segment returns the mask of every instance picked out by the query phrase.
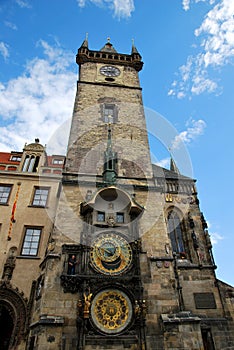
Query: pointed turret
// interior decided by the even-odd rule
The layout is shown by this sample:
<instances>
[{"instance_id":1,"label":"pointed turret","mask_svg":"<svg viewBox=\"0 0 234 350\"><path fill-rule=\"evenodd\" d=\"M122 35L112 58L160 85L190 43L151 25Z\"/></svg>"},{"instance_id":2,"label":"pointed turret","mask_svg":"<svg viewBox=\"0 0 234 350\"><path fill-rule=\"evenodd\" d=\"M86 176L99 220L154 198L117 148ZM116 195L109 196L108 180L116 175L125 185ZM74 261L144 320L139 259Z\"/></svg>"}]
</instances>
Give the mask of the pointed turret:
<instances>
[{"instance_id":1,"label":"pointed turret","mask_svg":"<svg viewBox=\"0 0 234 350\"><path fill-rule=\"evenodd\" d=\"M180 172L173 158L172 157L171 155L170 166L170 170L174 172L179 175L180 173Z\"/></svg>"},{"instance_id":2,"label":"pointed turret","mask_svg":"<svg viewBox=\"0 0 234 350\"><path fill-rule=\"evenodd\" d=\"M133 55L134 54L138 54L139 56L139 53L136 47L135 48L134 39L132 39L132 47L131 54Z\"/></svg>"},{"instance_id":3,"label":"pointed turret","mask_svg":"<svg viewBox=\"0 0 234 350\"><path fill-rule=\"evenodd\" d=\"M137 49L134 43L134 39L132 39L132 48L131 53L132 61L134 62L135 66L136 69L139 70L142 68L142 63L141 58L142 58Z\"/></svg>"},{"instance_id":4,"label":"pointed turret","mask_svg":"<svg viewBox=\"0 0 234 350\"><path fill-rule=\"evenodd\" d=\"M81 46L81 47L86 48L88 48L88 33L86 33L86 37Z\"/></svg>"}]
</instances>

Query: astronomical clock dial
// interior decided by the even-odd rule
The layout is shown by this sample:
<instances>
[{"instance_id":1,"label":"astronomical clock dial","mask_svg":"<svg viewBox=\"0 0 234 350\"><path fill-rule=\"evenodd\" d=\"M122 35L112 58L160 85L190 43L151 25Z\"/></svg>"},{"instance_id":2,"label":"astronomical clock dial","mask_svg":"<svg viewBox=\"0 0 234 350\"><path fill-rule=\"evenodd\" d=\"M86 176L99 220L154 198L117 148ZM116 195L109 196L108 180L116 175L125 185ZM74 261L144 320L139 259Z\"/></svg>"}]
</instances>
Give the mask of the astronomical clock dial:
<instances>
[{"instance_id":1,"label":"astronomical clock dial","mask_svg":"<svg viewBox=\"0 0 234 350\"><path fill-rule=\"evenodd\" d=\"M99 235L97 239L93 242L93 246L91 252L91 262L96 271L100 272L107 275L118 275L122 273L128 269L131 263L132 259L132 251L130 246L124 238L120 236L115 233L105 233Z\"/></svg>"},{"instance_id":2,"label":"astronomical clock dial","mask_svg":"<svg viewBox=\"0 0 234 350\"><path fill-rule=\"evenodd\" d=\"M108 334L115 334L119 333L125 329L129 324L131 320L132 316L132 305L129 298L126 294L119 290L114 290L108 289L98 293L94 298L91 307L91 314L92 320L96 327L102 332Z\"/></svg>"},{"instance_id":3,"label":"astronomical clock dial","mask_svg":"<svg viewBox=\"0 0 234 350\"><path fill-rule=\"evenodd\" d=\"M111 66L102 66L100 69L100 73L105 76L110 77L116 77L120 75L120 71L117 67Z\"/></svg>"}]
</instances>

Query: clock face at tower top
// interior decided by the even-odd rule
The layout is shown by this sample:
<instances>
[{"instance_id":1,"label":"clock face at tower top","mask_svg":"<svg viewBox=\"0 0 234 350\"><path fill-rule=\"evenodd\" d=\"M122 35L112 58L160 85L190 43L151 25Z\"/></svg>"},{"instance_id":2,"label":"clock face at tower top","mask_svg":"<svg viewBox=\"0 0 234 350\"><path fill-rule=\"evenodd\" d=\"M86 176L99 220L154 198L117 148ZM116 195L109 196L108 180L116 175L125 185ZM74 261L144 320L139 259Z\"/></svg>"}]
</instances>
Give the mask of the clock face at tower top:
<instances>
[{"instance_id":1,"label":"clock face at tower top","mask_svg":"<svg viewBox=\"0 0 234 350\"><path fill-rule=\"evenodd\" d=\"M117 67L111 66L109 66L105 65L107 66L102 66L100 69L100 73L104 75L104 76L111 77L116 77L120 75L120 71Z\"/></svg>"}]
</instances>

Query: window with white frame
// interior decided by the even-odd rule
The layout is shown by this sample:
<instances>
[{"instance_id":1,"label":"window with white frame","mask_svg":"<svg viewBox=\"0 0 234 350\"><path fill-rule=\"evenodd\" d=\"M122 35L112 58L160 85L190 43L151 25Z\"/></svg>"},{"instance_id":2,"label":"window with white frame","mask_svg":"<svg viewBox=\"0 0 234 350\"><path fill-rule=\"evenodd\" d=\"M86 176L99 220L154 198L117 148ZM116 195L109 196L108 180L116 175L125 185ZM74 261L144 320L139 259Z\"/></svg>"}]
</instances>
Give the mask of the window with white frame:
<instances>
[{"instance_id":1,"label":"window with white frame","mask_svg":"<svg viewBox=\"0 0 234 350\"><path fill-rule=\"evenodd\" d=\"M64 160L62 159L53 159L53 164L60 165L62 165L64 162Z\"/></svg>"},{"instance_id":2,"label":"window with white frame","mask_svg":"<svg viewBox=\"0 0 234 350\"><path fill-rule=\"evenodd\" d=\"M22 257L23 256L37 256L38 252L39 245L42 229L37 227L27 227L25 231L25 234L21 252Z\"/></svg>"},{"instance_id":3,"label":"window with white frame","mask_svg":"<svg viewBox=\"0 0 234 350\"><path fill-rule=\"evenodd\" d=\"M0 204L7 204L9 199L10 194L12 186L13 185L0 185Z\"/></svg>"},{"instance_id":4,"label":"window with white frame","mask_svg":"<svg viewBox=\"0 0 234 350\"><path fill-rule=\"evenodd\" d=\"M20 156L22 155L12 155L10 159L12 161L20 162L22 157Z\"/></svg>"},{"instance_id":5,"label":"window with white frame","mask_svg":"<svg viewBox=\"0 0 234 350\"><path fill-rule=\"evenodd\" d=\"M49 192L49 188L47 187L35 187L34 194L33 198L32 205L35 206L45 207L47 204Z\"/></svg>"}]
</instances>

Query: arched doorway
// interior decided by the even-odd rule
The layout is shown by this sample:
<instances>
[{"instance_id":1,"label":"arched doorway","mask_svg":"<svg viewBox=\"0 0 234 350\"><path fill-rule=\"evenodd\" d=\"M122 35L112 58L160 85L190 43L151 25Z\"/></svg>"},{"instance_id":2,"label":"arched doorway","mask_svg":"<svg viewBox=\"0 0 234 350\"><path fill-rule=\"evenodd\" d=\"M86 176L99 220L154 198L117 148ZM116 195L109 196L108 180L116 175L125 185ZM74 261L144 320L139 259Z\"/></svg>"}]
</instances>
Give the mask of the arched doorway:
<instances>
[{"instance_id":1,"label":"arched doorway","mask_svg":"<svg viewBox=\"0 0 234 350\"><path fill-rule=\"evenodd\" d=\"M18 288L14 288L9 282L4 281L0 281L0 350L12 350L17 348L20 343L25 341L25 337L27 326L27 299L24 298L22 293L19 292Z\"/></svg>"},{"instance_id":2,"label":"arched doorway","mask_svg":"<svg viewBox=\"0 0 234 350\"><path fill-rule=\"evenodd\" d=\"M12 334L13 333L14 325L13 316L9 309L4 304L0 303L0 349L4 350L8 350L9 348L10 343Z\"/></svg>"}]
</instances>

